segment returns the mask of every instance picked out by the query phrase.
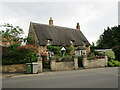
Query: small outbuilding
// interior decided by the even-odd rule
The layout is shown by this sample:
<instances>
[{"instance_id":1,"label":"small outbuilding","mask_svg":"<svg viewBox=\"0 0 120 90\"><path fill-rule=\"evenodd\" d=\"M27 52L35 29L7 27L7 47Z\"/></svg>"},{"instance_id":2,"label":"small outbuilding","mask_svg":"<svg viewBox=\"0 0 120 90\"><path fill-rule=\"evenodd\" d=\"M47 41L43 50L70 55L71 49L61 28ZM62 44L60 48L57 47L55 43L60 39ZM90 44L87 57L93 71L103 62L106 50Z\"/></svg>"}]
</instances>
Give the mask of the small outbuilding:
<instances>
[{"instance_id":1,"label":"small outbuilding","mask_svg":"<svg viewBox=\"0 0 120 90\"><path fill-rule=\"evenodd\" d=\"M79 46L75 48L75 55L78 56L86 55L86 48L83 46Z\"/></svg>"}]
</instances>

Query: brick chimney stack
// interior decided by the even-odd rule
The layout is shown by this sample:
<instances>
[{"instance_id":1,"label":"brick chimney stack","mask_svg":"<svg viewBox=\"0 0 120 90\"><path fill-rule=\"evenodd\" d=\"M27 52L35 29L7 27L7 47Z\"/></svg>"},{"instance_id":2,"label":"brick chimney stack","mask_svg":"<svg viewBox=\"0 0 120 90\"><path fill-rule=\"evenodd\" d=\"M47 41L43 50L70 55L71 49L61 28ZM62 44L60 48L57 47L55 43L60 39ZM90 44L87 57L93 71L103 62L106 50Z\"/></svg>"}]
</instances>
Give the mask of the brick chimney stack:
<instances>
[{"instance_id":1,"label":"brick chimney stack","mask_svg":"<svg viewBox=\"0 0 120 90\"><path fill-rule=\"evenodd\" d=\"M51 16L50 18L49 23L49 25L53 25L53 21Z\"/></svg>"},{"instance_id":2,"label":"brick chimney stack","mask_svg":"<svg viewBox=\"0 0 120 90\"><path fill-rule=\"evenodd\" d=\"M78 22L76 28L78 30L80 30L80 26Z\"/></svg>"}]
</instances>

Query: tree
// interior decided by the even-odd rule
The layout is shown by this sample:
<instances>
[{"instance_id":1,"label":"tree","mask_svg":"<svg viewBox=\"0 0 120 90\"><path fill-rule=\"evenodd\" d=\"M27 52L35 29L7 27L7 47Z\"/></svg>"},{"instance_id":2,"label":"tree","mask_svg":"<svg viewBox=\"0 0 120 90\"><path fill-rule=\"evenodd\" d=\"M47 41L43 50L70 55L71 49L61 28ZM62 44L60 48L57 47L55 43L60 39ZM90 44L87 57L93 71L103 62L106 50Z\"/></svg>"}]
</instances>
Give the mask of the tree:
<instances>
[{"instance_id":1,"label":"tree","mask_svg":"<svg viewBox=\"0 0 120 90\"><path fill-rule=\"evenodd\" d=\"M111 48L117 45L120 45L120 26L116 26L109 28L108 26L106 31L105 29L103 33L102 35L101 33L99 40L97 42L97 47L100 48Z\"/></svg>"},{"instance_id":2,"label":"tree","mask_svg":"<svg viewBox=\"0 0 120 90\"><path fill-rule=\"evenodd\" d=\"M0 29L0 33L1 37L0 35L1 43L2 45L9 46L7 45L11 44L15 42L20 42L18 43L23 42L24 39L21 37L23 33L23 30L18 26L13 26L12 24L6 23L8 24L0 25L0 26L2 29L1 31ZM4 29L6 30L3 30Z\"/></svg>"},{"instance_id":3,"label":"tree","mask_svg":"<svg viewBox=\"0 0 120 90\"><path fill-rule=\"evenodd\" d=\"M91 43L90 48L91 52L93 52L94 54L95 50L96 47L94 42L92 42L92 45Z\"/></svg>"},{"instance_id":4,"label":"tree","mask_svg":"<svg viewBox=\"0 0 120 90\"><path fill-rule=\"evenodd\" d=\"M23 42L25 42L29 39L28 37L24 38L22 37L23 33L23 29L22 29L18 26L14 26L11 24L3 24L5 25L1 25L0 27L2 27L2 31L0 28L0 35L1 43L3 46L7 46L7 50L6 54L4 58L2 58L2 63L3 65L14 64L19 64L26 63L30 62L37 61L37 57L36 54L38 49L32 45L27 45L21 46L22 41Z\"/></svg>"},{"instance_id":5,"label":"tree","mask_svg":"<svg viewBox=\"0 0 120 90\"><path fill-rule=\"evenodd\" d=\"M114 51L116 60L120 61L120 44L119 46L115 46L111 49Z\"/></svg>"}]
</instances>

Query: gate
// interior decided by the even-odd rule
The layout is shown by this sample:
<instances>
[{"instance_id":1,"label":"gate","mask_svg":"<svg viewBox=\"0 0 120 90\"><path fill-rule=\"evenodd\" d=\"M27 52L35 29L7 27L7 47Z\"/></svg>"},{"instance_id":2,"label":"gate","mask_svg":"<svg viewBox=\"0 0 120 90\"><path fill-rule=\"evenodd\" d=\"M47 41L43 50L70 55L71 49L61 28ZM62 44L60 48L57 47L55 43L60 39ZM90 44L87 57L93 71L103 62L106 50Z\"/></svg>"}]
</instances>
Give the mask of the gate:
<instances>
[{"instance_id":1,"label":"gate","mask_svg":"<svg viewBox=\"0 0 120 90\"><path fill-rule=\"evenodd\" d=\"M78 67L83 67L83 63L82 60L83 58L82 57L78 57Z\"/></svg>"},{"instance_id":2,"label":"gate","mask_svg":"<svg viewBox=\"0 0 120 90\"><path fill-rule=\"evenodd\" d=\"M43 63L42 61L43 65L43 69L45 70L46 69L50 69L50 59L44 58L43 59Z\"/></svg>"}]
</instances>

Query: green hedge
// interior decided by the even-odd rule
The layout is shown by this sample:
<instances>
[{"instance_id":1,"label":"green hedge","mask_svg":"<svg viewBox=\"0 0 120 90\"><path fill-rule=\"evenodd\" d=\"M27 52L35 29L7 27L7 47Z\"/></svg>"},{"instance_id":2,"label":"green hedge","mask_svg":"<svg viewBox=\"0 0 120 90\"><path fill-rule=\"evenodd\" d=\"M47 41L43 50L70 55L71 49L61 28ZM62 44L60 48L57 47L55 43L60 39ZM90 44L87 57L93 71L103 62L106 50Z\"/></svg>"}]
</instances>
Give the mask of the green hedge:
<instances>
[{"instance_id":1,"label":"green hedge","mask_svg":"<svg viewBox=\"0 0 120 90\"><path fill-rule=\"evenodd\" d=\"M21 46L20 46L17 44L13 44L9 47L8 48L8 52L5 57L5 58L2 59L2 65L6 65L17 64L23 64L31 62L36 62L37 60L37 55L36 57L37 49L37 48L31 45Z\"/></svg>"},{"instance_id":2,"label":"green hedge","mask_svg":"<svg viewBox=\"0 0 120 90\"><path fill-rule=\"evenodd\" d=\"M116 60L112 60L108 61L108 66L115 67L116 66L120 66L120 62Z\"/></svg>"}]
</instances>

